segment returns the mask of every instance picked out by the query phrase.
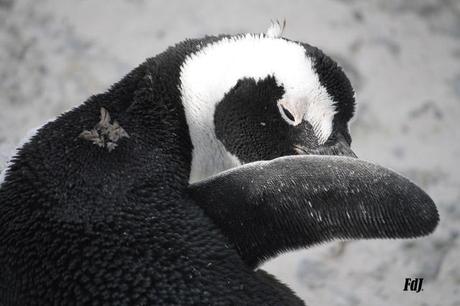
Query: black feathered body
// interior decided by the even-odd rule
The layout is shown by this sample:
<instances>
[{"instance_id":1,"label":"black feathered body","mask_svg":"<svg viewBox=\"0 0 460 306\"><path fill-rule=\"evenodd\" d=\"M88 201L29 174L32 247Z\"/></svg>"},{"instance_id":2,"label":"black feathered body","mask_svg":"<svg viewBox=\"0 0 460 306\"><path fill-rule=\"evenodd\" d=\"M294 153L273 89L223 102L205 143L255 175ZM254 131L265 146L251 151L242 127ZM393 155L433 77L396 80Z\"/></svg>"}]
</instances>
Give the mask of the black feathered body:
<instances>
[{"instance_id":1,"label":"black feathered body","mask_svg":"<svg viewBox=\"0 0 460 306\"><path fill-rule=\"evenodd\" d=\"M190 170L192 146L177 83L181 64L188 55L204 45L219 38L209 37L203 40L191 40L184 42L149 60L135 69L105 93L93 96L80 106L62 115L39 130L37 134L19 150L0 190L0 305L220 305L278 305L303 304L290 290L262 271L257 272L245 264L230 241L206 215L197 203L189 197L187 189ZM130 135L119 140L115 149L109 150L80 137L81 133L92 129L99 122L100 108L105 108L111 117Z\"/></svg>"},{"instance_id":2,"label":"black feathered body","mask_svg":"<svg viewBox=\"0 0 460 306\"><path fill-rule=\"evenodd\" d=\"M289 48L272 55L259 69L277 59L283 69L286 54L298 55L305 51L308 60L300 56L303 67L292 61L288 75L306 69L310 76L279 83L280 72L262 77L239 62L242 74L221 89L222 99L205 99L214 95L192 90L202 85L213 93L215 80L222 82L235 60L233 53L226 48L224 60L213 61L205 46L229 36L221 36L183 42L148 60L105 93L91 97L88 101L47 124L18 151L0 189L0 305L304 305L291 290L262 270L253 270L263 261L283 251L308 246L333 239L410 238L429 234L436 228L439 218L435 205L428 195L410 181L387 169L348 157L323 157L309 154L355 156L349 147L351 142L347 124L354 111L353 89L341 68L318 49L301 43L289 44ZM224 155L247 164L220 173ZM186 59L196 59L198 54L212 60L193 67ZM298 87L306 91L301 99L292 93ZM246 36L248 40L261 39L267 36ZM202 174L207 179L189 184ZM243 59L250 50L246 47L240 55ZM200 171L201 162L207 163L205 171ZM223 69L202 70L215 65ZM234 42L245 38L237 35ZM294 154L303 156L279 157Z\"/></svg>"}]
</instances>

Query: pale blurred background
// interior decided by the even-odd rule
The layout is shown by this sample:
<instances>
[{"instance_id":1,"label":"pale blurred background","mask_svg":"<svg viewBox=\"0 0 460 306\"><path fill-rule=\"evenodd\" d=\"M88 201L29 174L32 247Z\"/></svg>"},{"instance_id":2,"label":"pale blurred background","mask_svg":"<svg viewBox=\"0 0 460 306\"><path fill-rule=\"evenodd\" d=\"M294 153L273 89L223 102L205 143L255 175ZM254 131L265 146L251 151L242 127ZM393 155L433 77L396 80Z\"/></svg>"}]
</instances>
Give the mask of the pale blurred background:
<instances>
[{"instance_id":1,"label":"pale blurred background","mask_svg":"<svg viewBox=\"0 0 460 306\"><path fill-rule=\"evenodd\" d=\"M27 130L68 109L81 103L90 95L103 91L140 63L178 41L209 34L265 31L271 19L287 19L286 37L310 43L323 49L340 63L348 74L356 90L358 112L352 124L353 148L361 158L373 161L401 172L423 187L435 200L441 212L441 223L434 235L422 239L407 241L363 241L349 243L342 254L337 255L337 242L307 250L284 255L266 264L266 268L288 284L311 306L380 305L460 306L460 162L460 130L457 125L460 121L460 0L393 0L371 1L367 0L263 1L186 1L100 0L74 1L0 0L0 171L4 166L9 154ZM405 277L425 277L424 292L416 293L402 291Z\"/></svg>"}]
</instances>

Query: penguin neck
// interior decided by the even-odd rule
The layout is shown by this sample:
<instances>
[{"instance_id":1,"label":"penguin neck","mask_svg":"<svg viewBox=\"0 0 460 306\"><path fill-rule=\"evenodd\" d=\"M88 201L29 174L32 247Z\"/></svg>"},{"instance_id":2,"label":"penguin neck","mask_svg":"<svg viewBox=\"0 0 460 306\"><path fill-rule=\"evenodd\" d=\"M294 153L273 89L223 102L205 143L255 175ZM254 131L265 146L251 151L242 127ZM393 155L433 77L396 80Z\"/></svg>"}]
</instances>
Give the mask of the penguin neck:
<instances>
[{"instance_id":1,"label":"penguin neck","mask_svg":"<svg viewBox=\"0 0 460 306\"><path fill-rule=\"evenodd\" d=\"M208 114L190 112L190 110L186 111L186 117L193 146L191 168L189 180L189 183L193 183L202 180L225 170L241 165L241 161L235 156L226 150L224 146L217 138L215 134L214 123L212 119L214 111L212 110L206 110L209 111L213 111Z\"/></svg>"},{"instance_id":2,"label":"penguin neck","mask_svg":"<svg viewBox=\"0 0 460 306\"><path fill-rule=\"evenodd\" d=\"M203 67L199 63L201 58L206 52L209 46L212 46L221 41L226 41L230 38L224 35L216 37L207 37L203 40L195 41L191 45L196 49L192 52L189 52L180 68L180 84L179 88L182 102L193 148L189 183L193 183L205 179L222 171L241 165L242 163L238 158L226 150L225 146L218 140L215 132L214 115L217 103L221 100L221 95L226 92L218 86L206 86L204 91L198 90L194 90L195 87L204 84L200 80L200 71ZM229 86L237 80L228 80ZM198 58L198 63L193 60ZM207 66L206 61L203 65Z\"/></svg>"}]
</instances>

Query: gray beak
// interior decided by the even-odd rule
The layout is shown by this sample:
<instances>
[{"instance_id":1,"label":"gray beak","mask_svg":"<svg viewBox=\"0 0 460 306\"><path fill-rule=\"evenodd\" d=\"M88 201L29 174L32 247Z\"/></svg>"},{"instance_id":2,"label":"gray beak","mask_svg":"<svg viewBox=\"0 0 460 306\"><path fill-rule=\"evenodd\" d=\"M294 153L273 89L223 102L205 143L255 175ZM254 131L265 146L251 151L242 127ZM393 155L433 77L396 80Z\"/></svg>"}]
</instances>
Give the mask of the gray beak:
<instances>
[{"instance_id":1,"label":"gray beak","mask_svg":"<svg viewBox=\"0 0 460 306\"><path fill-rule=\"evenodd\" d=\"M341 134L339 134L337 139L337 143L334 146L339 154L333 154L335 155L339 155L346 156L354 158L358 158L357 156L352 150L350 146L343 135Z\"/></svg>"},{"instance_id":2,"label":"gray beak","mask_svg":"<svg viewBox=\"0 0 460 306\"><path fill-rule=\"evenodd\" d=\"M342 134L338 134L336 138L336 143L329 145L323 145L317 148L313 149L307 148L303 146L299 145L294 145L294 150L300 154L298 155L328 155L345 156L355 158L358 156L353 152L345 138Z\"/></svg>"}]
</instances>

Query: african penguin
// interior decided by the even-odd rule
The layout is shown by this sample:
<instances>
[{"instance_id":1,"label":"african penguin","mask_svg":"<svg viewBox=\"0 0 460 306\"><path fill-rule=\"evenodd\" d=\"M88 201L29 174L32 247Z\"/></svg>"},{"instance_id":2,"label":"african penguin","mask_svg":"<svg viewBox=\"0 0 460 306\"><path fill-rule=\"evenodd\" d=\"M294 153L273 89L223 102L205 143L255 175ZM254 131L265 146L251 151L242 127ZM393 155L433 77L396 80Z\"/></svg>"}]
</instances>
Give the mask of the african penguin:
<instances>
[{"instance_id":1,"label":"african penguin","mask_svg":"<svg viewBox=\"0 0 460 306\"><path fill-rule=\"evenodd\" d=\"M356 159L349 146L351 141L347 124L354 111L353 91L343 71L320 50L309 45L281 38L281 24L274 24L266 34L225 35L186 40L147 60L104 93L92 96L87 101L44 125L18 151L11 161L0 189L0 305L305 305L292 291L269 274L257 268L260 263L284 251L335 239L385 238L407 238L425 235L433 231L438 222L438 211L429 196L408 180L385 168Z\"/></svg>"}]
</instances>

